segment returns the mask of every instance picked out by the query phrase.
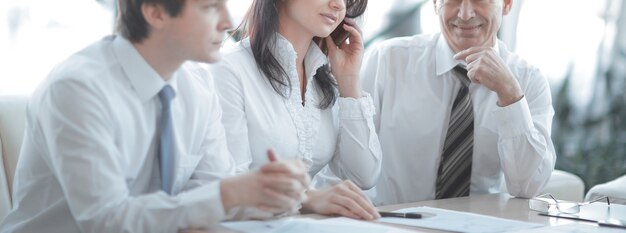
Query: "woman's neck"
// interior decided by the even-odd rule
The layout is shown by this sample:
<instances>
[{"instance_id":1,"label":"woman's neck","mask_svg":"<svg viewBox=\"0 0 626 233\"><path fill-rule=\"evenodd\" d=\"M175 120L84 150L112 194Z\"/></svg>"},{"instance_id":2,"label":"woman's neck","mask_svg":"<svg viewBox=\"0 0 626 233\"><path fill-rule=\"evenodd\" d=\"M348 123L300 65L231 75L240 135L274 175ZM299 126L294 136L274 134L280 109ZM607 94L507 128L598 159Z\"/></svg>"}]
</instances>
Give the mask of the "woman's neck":
<instances>
[{"instance_id":1,"label":"woman's neck","mask_svg":"<svg viewBox=\"0 0 626 233\"><path fill-rule=\"evenodd\" d=\"M286 40L290 42L294 49L297 55L296 62L296 66L299 67L304 64L304 58L308 51L311 42L313 37L305 33L297 32L299 31L290 30L287 28L283 28L282 23L279 32Z\"/></svg>"},{"instance_id":2,"label":"woman's neck","mask_svg":"<svg viewBox=\"0 0 626 233\"><path fill-rule=\"evenodd\" d=\"M304 59L308 51L308 49L312 40L313 36L309 33L302 29L302 27L289 20L282 20L279 28L279 32L286 40L290 42L294 49L297 55L296 60L296 67L299 78L302 102L303 106L305 102L305 97L307 82L305 71Z\"/></svg>"}]
</instances>

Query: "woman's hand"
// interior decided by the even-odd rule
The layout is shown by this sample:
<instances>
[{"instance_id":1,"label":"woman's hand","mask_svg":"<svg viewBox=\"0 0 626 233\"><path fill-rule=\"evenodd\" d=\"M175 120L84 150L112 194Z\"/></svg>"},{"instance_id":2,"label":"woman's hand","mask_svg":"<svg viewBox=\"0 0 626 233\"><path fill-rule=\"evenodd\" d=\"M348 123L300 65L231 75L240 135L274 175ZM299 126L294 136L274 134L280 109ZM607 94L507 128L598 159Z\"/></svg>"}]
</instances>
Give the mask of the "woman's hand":
<instances>
[{"instance_id":1,"label":"woman's hand","mask_svg":"<svg viewBox=\"0 0 626 233\"><path fill-rule=\"evenodd\" d=\"M308 190L307 192L308 200L303 203L303 210L325 215L340 215L356 219L373 220L380 217L377 210L359 188L350 181L345 181L324 190Z\"/></svg>"},{"instance_id":2,"label":"woman's hand","mask_svg":"<svg viewBox=\"0 0 626 233\"><path fill-rule=\"evenodd\" d=\"M344 42L341 46L337 47L330 36L325 38L328 49L328 54L332 73L336 79L341 97L347 97L358 98L362 97L359 79L359 74L364 52L362 34L358 26L354 20L349 18L345 18L343 28L350 33L349 39L349 43Z\"/></svg>"}]
</instances>

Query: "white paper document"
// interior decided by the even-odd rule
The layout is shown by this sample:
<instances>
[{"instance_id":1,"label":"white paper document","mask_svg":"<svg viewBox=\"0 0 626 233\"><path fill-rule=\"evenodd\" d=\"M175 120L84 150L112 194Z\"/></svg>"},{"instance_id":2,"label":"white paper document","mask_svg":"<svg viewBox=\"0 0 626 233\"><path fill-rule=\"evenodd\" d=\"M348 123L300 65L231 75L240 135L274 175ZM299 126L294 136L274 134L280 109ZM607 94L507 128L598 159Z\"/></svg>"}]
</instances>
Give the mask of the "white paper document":
<instances>
[{"instance_id":1,"label":"white paper document","mask_svg":"<svg viewBox=\"0 0 626 233\"><path fill-rule=\"evenodd\" d=\"M569 224L555 226L550 226L532 229L530 230L523 230L519 231L520 233L524 232L525 233L626 233L626 230L618 228L604 227L597 226L596 224L586 223L573 223Z\"/></svg>"},{"instance_id":2,"label":"white paper document","mask_svg":"<svg viewBox=\"0 0 626 233\"><path fill-rule=\"evenodd\" d=\"M222 226L238 232L247 233L280 233L284 232L293 233L347 233L351 232L366 233L409 233L408 231L391 227L340 217L342 218L334 218L319 220L300 218L290 218L268 221L248 221L226 222L221 224Z\"/></svg>"},{"instance_id":3,"label":"white paper document","mask_svg":"<svg viewBox=\"0 0 626 233\"><path fill-rule=\"evenodd\" d=\"M423 218L419 219L414 219L387 217L382 218L378 221L382 222L406 225L434 229L458 232L479 233L503 232L520 230L534 228L543 226L544 225L505 219L482 215L448 210L428 207L418 207L403 209L393 212L407 213L412 212L422 213Z\"/></svg>"}]
</instances>

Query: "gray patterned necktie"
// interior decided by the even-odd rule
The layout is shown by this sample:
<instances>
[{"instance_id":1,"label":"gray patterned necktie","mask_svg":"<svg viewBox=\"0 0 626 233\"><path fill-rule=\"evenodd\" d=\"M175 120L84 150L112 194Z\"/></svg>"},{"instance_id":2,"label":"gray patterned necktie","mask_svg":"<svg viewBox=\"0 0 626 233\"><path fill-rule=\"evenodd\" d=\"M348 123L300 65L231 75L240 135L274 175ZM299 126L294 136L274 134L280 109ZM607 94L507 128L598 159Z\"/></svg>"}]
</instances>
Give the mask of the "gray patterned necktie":
<instances>
[{"instance_id":1,"label":"gray patterned necktie","mask_svg":"<svg viewBox=\"0 0 626 233\"><path fill-rule=\"evenodd\" d=\"M173 168L174 162L172 134L172 121L170 104L172 99L174 96L174 89L169 85L165 85L158 94L162 105L161 118L159 126L160 128L160 132L158 152L159 166L161 178L161 190L165 191L166 193L171 194L173 181Z\"/></svg>"},{"instance_id":2,"label":"gray patterned necktie","mask_svg":"<svg viewBox=\"0 0 626 233\"><path fill-rule=\"evenodd\" d=\"M469 195L470 181L471 177L474 129L474 119L472 102L469 93L469 88L470 81L464 68L456 66L453 75L461 81L462 85L454 101L450 116L449 125L446 136L436 183L436 199L440 199L467 196Z\"/></svg>"}]
</instances>

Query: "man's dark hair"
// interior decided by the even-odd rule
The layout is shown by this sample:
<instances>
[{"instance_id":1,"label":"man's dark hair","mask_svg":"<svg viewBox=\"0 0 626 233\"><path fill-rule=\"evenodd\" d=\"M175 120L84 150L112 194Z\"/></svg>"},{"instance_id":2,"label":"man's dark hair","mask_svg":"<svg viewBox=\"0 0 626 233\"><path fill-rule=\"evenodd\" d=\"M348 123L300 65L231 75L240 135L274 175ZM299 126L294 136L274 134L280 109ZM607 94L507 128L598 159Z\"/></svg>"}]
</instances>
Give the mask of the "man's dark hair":
<instances>
[{"instance_id":1,"label":"man's dark hair","mask_svg":"<svg viewBox=\"0 0 626 233\"><path fill-rule=\"evenodd\" d=\"M137 43L142 41L148 37L150 28L142 13L142 5L147 4L160 5L165 9L170 16L175 17L181 12L186 0L118 0L119 8L118 7L119 13L117 19L116 31L122 36L133 42Z\"/></svg>"}]
</instances>

